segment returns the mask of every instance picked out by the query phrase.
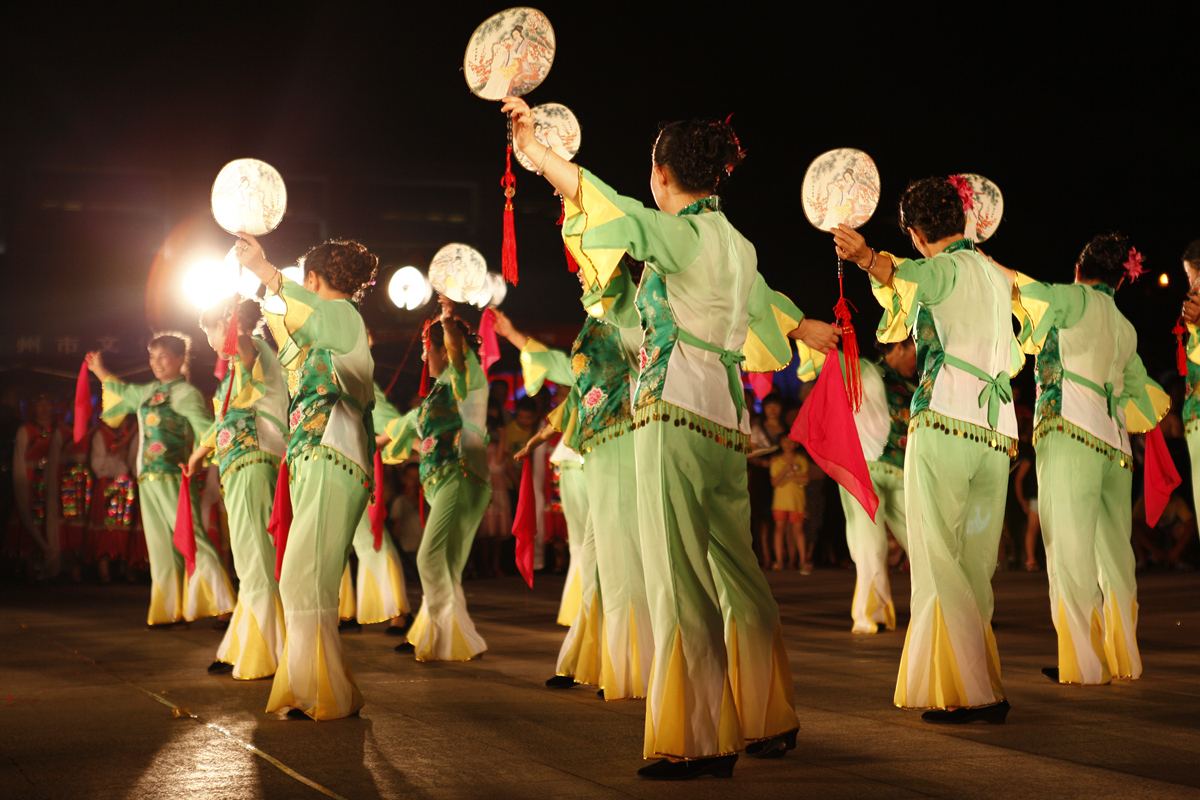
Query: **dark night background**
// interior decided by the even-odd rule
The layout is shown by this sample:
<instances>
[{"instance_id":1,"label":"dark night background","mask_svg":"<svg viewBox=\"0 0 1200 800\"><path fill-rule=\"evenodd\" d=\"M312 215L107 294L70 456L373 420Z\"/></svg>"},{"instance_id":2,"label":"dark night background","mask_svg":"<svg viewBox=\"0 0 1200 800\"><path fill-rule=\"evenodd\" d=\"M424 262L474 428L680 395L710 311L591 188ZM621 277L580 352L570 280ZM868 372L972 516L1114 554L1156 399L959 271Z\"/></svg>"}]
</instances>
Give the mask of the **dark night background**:
<instances>
[{"instance_id":1,"label":"dark night background","mask_svg":"<svg viewBox=\"0 0 1200 800\"><path fill-rule=\"evenodd\" d=\"M170 4L6 13L4 62L7 81L0 206L0 266L8 284L0 330L0 382L25 385L29 367L73 375L83 349L96 347L101 336L119 337L115 368L145 365L141 345L152 326L196 331L193 310L179 297L178 272L193 255L220 255L232 244L208 213L210 182L226 160L252 155L276 165L289 185L288 217L263 245L281 267L326 235L362 238L391 269L410 262L423 269L438 246L455 239L472 243L499 269L504 123L497 106L471 96L460 73L463 50L473 27L502 5L342 3L322 5ZM648 152L659 121L731 113L749 157L724 192L730 218L757 246L763 274L811 315L827 318L837 292L830 239L808 225L800 208L800 181L810 159L833 146L858 146L873 155L882 173L884 199L864 233L875 246L911 254L896 225L896 198L907 180L967 170L991 177L1005 193L1005 219L987 250L1005 263L1045 279L1070 281L1075 255L1092 234L1120 228L1145 252L1151 275L1117 299L1141 333L1141 348L1153 375L1170 368L1171 328L1183 291L1179 254L1200 229L1194 197L1200 176L1196 5L1147 7L1120 18L1043 6L973 18L959 6L840 6L835 14L765 5L543 3L559 39L556 64L530 103L561 101L575 110L584 130L579 161L623 192L648 201ZM565 272L556 227L558 206L544 181L520 170L516 205L522 281L503 306L517 324L567 343L580 317L575 280ZM420 313L397 312L381 290L364 303L368 323L379 332L380 379L399 361ZM848 275L863 346L879 316L860 274ZM212 353L200 352L198 375L206 375ZM1156 285L1160 271L1172 276L1168 289Z\"/></svg>"}]
</instances>

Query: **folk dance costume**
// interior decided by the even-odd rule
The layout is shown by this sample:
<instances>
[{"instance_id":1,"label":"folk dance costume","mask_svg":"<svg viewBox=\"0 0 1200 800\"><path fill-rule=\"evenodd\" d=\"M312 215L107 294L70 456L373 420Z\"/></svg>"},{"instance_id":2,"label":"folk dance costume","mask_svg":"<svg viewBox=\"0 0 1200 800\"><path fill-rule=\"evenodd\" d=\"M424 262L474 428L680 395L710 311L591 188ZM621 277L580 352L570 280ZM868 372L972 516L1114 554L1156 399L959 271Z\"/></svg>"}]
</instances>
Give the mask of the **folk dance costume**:
<instances>
[{"instance_id":1,"label":"folk dance costume","mask_svg":"<svg viewBox=\"0 0 1200 800\"><path fill-rule=\"evenodd\" d=\"M1113 678L1138 679L1143 667L1136 640L1137 612L1135 558L1131 545L1131 505L1133 460L1128 433L1144 433L1154 428L1169 409L1169 398L1148 375L1136 350L1137 332L1115 305L1113 288L1104 283L1046 284L1018 275L1019 298L1014 298L1013 311L1022 325L1020 338L1027 351L1037 353L1037 397L1034 440L1039 491L1039 508L1046 548L1051 613L1058 640L1058 679L1061 683L1104 684Z\"/></svg>"},{"instance_id":2,"label":"folk dance costume","mask_svg":"<svg viewBox=\"0 0 1200 800\"><path fill-rule=\"evenodd\" d=\"M279 712L296 709L316 720L338 719L356 713L364 703L345 662L338 632L338 590L354 531L366 507L371 484L370 469L375 443L371 422L373 360L362 318L349 299L326 300L291 280L281 279L279 295L287 306L284 315L265 314L280 350L280 361L288 370L290 436L286 451L292 518L278 582L286 626L286 642L266 711Z\"/></svg>"},{"instance_id":3,"label":"folk dance costume","mask_svg":"<svg viewBox=\"0 0 1200 800\"><path fill-rule=\"evenodd\" d=\"M339 594L339 618L344 619L355 618L359 624L375 624L408 614L410 610L402 568L397 548L387 530L383 531L377 545L371 526L369 508L363 514L355 530L352 544L357 558L357 582L351 583L348 563L343 574ZM382 433L392 421L402 417L377 384L373 384L374 404L372 411L373 429Z\"/></svg>"},{"instance_id":4,"label":"folk dance costume","mask_svg":"<svg viewBox=\"0 0 1200 800\"><path fill-rule=\"evenodd\" d=\"M98 426L91 438L90 464L94 477L91 503L89 509L89 536L91 557L97 560L131 560L131 537L136 509L136 486L131 476L136 474L138 443L136 436L137 427L131 423L115 430L106 425Z\"/></svg>"},{"instance_id":5,"label":"folk dance costume","mask_svg":"<svg viewBox=\"0 0 1200 800\"><path fill-rule=\"evenodd\" d=\"M284 649L285 633L283 609L275 576L276 551L267 529L272 509L280 462L286 451L287 389L281 365L273 349L262 339L254 336L255 362L247 367L240 354L230 357L230 365L212 400L217 419L202 444L214 449L220 476L220 485L228 518L230 544L240 587L234 614L217 651L216 661L232 665L234 679L250 680L274 676ZM228 408L222 416L226 395L230 397Z\"/></svg>"},{"instance_id":6,"label":"folk dance costume","mask_svg":"<svg viewBox=\"0 0 1200 800\"><path fill-rule=\"evenodd\" d=\"M62 450L61 433L53 424L44 426L31 422L20 427L15 438L13 456L13 475L17 520L10 523L4 548L4 556L19 563L31 558L40 551L45 559L45 575L52 578L58 571L59 537L59 510L58 495L60 460Z\"/></svg>"},{"instance_id":7,"label":"folk dance costume","mask_svg":"<svg viewBox=\"0 0 1200 800\"><path fill-rule=\"evenodd\" d=\"M231 613L235 604L234 592L218 554L206 535L198 500L193 496L193 526L195 533L195 571L187 576L182 555L173 547L173 533L181 484L180 464L187 461L194 441L201 440L213 422L200 392L181 376L168 381L131 385L112 378L103 382L103 422L117 429L128 414L137 414L140 432L137 462L138 495L152 578L148 625L168 624Z\"/></svg>"},{"instance_id":8,"label":"folk dance costume","mask_svg":"<svg viewBox=\"0 0 1200 800\"><path fill-rule=\"evenodd\" d=\"M737 752L748 743L780 736L797 729L792 682L776 605L752 549L746 466L749 427L738 365L754 371L779 370L792 359L787 333L804 317L790 301L769 289L757 271L754 247L731 226L712 195L673 215L644 208L639 202L619 195L585 170L580 170L578 196L567 199L563 238L582 271L588 293L599 294L611 283L624 253L647 263L636 299L644 334L633 412L638 514L655 649L647 699L644 756L699 760Z\"/></svg>"},{"instance_id":9,"label":"folk dance costume","mask_svg":"<svg viewBox=\"0 0 1200 800\"><path fill-rule=\"evenodd\" d=\"M654 649L650 611L647 598L636 512L638 487L632 435L631 388L636 373L626 355L618 327L589 314L568 355L529 338L520 356L527 391L534 394L546 380L571 388L566 400L557 408L551 423L562 432L564 441L583 458L582 474L588 511L582 559L584 594L580 612L561 648L557 673L574 677L579 683L596 683L589 673L588 655L597 643L601 657L599 681L606 701L645 696ZM623 301L636 320L629 278L624 274L609 287L624 286ZM616 312L607 297L598 313Z\"/></svg>"},{"instance_id":10,"label":"folk dance costume","mask_svg":"<svg viewBox=\"0 0 1200 800\"><path fill-rule=\"evenodd\" d=\"M1190 460L1194 507L1200 509L1200 328L1190 322L1187 326L1187 336L1186 351L1187 355L1186 394L1182 409L1182 418Z\"/></svg>"},{"instance_id":11,"label":"folk dance costume","mask_svg":"<svg viewBox=\"0 0 1200 800\"><path fill-rule=\"evenodd\" d=\"M584 584L590 581L593 592L595 587L595 553L594 540L589 546L585 542L589 521L589 512L587 488L582 470L583 458L569 447L560 437L547 458L548 464L544 469L556 469L558 474L558 490L560 503L566 520L569 560L556 623L569 628L573 626L583 607ZM591 577L585 582L583 564L585 560L590 562ZM568 675L575 673L559 672L558 674ZM544 510L540 517L545 518ZM590 546L590 555L586 554Z\"/></svg>"},{"instance_id":12,"label":"folk dance costume","mask_svg":"<svg viewBox=\"0 0 1200 800\"><path fill-rule=\"evenodd\" d=\"M468 350L463 355L465 369L461 372L449 361L418 408L391 422L385 430L390 440L384 450L385 463L402 463L419 443L421 483L430 510L417 558L423 593L422 603L407 635L417 661L469 661L488 649L469 616L461 579L477 529L490 499L491 490L487 467L485 422L488 385L476 355Z\"/></svg>"},{"instance_id":13,"label":"folk dance costume","mask_svg":"<svg viewBox=\"0 0 1200 800\"><path fill-rule=\"evenodd\" d=\"M889 529L906 552L908 547L904 486L904 461L914 384L885 362L876 363L863 358L858 361L862 384L862 406L855 414L855 422L874 491L879 501L874 522L855 498L843 487L839 487L841 503L846 520L846 534L849 553L856 567L856 580L851 610L853 634L876 634L881 626L895 631L896 621L887 565ZM817 371L810 366L823 361L823 355L815 354L814 360L804 359L799 373L802 380L812 380ZM807 348L800 344L802 357Z\"/></svg>"},{"instance_id":14,"label":"folk dance costume","mask_svg":"<svg viewBox=\"0 0 1200 800\"><path fill-rule=\"evenodd\" d=\"M60 540L60 554L71 563L76 579L82 562L87 558L86 533L94 480L88 465L89 455L89 436L77 445L73 440L71 431L64 429L61 435L63 442L60 459L61 473L59 482Z\"/></svg>"},{"instance_id":15,"label":"folk dance costume","mask_svg":"<svg viewBox=\"0 0 1200 800\"><path fill-rule=\"evenodd\" d=\"M877 335L882 342L897 342L914 335L921 379L912 399L903 474L911 577L911 614L893 701L901 708L943 709L988 706L1004 702L999 656L991 626L994 603L991 585L1003 523L1010 459L1016 453L1017 429L1009 378L1021 368L1024 359L1013 336L1010 315L1012 284L963 238L928 259L904 260L891 256L896 269L889 287L872 280L874 295L886 311Z\"/></svg>"}]
</instances>

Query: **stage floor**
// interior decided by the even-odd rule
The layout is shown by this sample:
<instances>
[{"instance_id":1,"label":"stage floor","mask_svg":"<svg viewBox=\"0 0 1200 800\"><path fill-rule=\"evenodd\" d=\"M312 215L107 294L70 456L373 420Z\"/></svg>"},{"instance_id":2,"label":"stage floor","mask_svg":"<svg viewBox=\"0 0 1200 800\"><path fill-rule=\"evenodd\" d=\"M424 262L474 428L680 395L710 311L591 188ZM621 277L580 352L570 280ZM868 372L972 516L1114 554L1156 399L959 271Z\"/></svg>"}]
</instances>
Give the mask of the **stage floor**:
<instances>
[{"instance_id":1,"label":"stage floor","mask_svg":"<svg viewBox=\"0 0 1200 800\"><path fill-rule=\"evenodd\" d=\"M343 637L351 666L367 702L361 717L325 723L273 719L263 713L270 685L205 674L221 635L208 623L151 631L143 625L147 586L0 587L0 797L9 798L443 798L721 798L1084 797L1156 798L1200 795L1200 574L1147 574L1140 578L1140 636L1146 676L1140 681L1086 689L1053 685L1038 672L1055 658L1055 639L1047 611L1045 574L1001 573L996 578L997 635L1012 711L1005 726L932 727L890 705L903 633L852 638L848 610L854 577L848 571L822 570L810 577L776 573L769 576L782 609L801 725L798 748L777 762L741 758L731 782L709 778L677 785L639 781L644 704L639 701L603 703L589 689L545 690L564 630L551 624L562 579L542 576L531 593L515 577L467 583L471 611L491 650L477 663L425 665L393 652L394 639L376 625ZM895 590L906 619L907 576L896 576Z\"/></svg>"}]
</instances>

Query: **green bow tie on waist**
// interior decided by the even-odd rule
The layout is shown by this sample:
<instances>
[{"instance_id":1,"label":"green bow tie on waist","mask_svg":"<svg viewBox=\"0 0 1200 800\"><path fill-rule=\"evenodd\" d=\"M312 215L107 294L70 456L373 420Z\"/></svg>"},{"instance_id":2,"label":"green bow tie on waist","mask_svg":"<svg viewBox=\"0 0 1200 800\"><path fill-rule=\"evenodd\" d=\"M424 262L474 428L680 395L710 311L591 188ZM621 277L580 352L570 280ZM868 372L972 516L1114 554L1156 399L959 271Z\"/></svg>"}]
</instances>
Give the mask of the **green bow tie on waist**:
<instances>
[{"instance_id":1,"label":"green bow tie on waist","mask_svg":"<svg viewBox=\"0 0 1200 800\"><path fill-rule=\"evenodd\" d=\"M736 408L739 425L745 406L745 396L738 366L744 361L745 357L741 352L726 350L703 340L681 328L677 328L678 339L692 346L718 355L721 362L726 368L729 390Z\"/></svg>"},{"instance_id":2,"label":"green bow tie on waist","mask_svg":"<svg viewBox=\"0 0 1200 800\"><path fill-rule=\"evenodd\" d=\"M1105 398L1108 416L1115 419L1117 406L1114 394L1114 386L1111 382L1107 382L1102 386L1079 374L1063 369L1064 377L1073 382L1084 387Z\"/></svg>"},{"instance_id":3,"label":"green bow tie on waist","mask_svg":"<svg viewBox=\"0 0 1200 800\"><path fill-rule=\"evenodd\" d=\"M982 409L986 403L989 426L993 431L997 428L1000 406L1012 402L1013 398L1010 375L1005 371L1001 371L993 377L974 365L946 352L944 359L946 364L964 371L984 382L984 386L979 395L979 405Z\"/></svg>"}]
</instances>

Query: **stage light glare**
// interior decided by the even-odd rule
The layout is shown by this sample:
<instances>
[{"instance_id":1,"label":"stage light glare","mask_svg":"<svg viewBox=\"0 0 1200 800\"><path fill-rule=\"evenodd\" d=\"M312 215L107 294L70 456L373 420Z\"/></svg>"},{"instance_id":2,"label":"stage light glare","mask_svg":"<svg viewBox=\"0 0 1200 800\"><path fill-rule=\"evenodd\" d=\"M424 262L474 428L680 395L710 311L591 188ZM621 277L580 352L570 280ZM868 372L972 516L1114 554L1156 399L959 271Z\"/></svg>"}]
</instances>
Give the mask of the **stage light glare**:
<instances>
[{"instance_id":1,"label":"stage light glare","mask_svg":"<svg viewBox=\"0 0 1200 800\"><path fill-rule=\"evenodd\" d=\"M1170 282L1170 278L1168 274L1164 272L1159 275L1158 279L1158 283L1161 287L1165 287L1169 286Z\"/></svg>"},{"instance_id":2,"label":"stage light glare","mask_svg":"<svg viewBox=\"0 0 1200 800\"><path fill-rule=\"evenodd\" d=\"M223 259L209 258L202 258L191 263L185 270L181 287L184 299L197 310L203 311L232 296L237 290L237 274Z\"/></svg>"},{"instance_id":3,"label":"stage light glare","mask_svg":"<svg viewBox=\"0 0 1200 800\"><path fill-rule=\"evenodd\" d=\"M285 314L286 308L284 301L277 295L268 293L263 304L263 312L278 315ZM285 278L303 286L304 275L302 266L294 265L279 270Z\"/></svg>"},{"instance_id":4,"label":"stage light glare","mask_svg":"<svg viewBox=\"0 0 1200 800\"><path fill-rule=\"evenodd\" d=\"M389 299L398 308L411 311L416 310L429 301L432 295L432 288L423 274L416 268L412 266L405 266L396 271L388 281L387 291Z\"/></svg>"}]
</instances>

